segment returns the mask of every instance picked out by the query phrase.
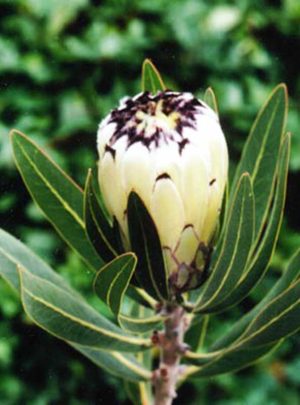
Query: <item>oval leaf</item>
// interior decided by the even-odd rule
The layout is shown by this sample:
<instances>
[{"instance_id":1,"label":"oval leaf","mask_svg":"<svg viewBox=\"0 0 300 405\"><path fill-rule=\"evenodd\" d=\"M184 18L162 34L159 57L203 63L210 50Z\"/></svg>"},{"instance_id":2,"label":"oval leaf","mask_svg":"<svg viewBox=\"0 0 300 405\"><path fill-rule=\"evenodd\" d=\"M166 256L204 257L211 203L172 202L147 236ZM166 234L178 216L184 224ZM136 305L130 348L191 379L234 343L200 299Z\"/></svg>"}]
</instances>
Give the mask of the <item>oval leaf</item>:
<instances>
[{"instance_id":1,"label":"oval leaf","mask_svg":"<svg viewBox=\"0 0 300 405\"><path fill-rule=\"evenodd\" d=\"M105 261L110 261L119 254L119 250L118 241L116 237L116 231L108 222L105 214L97 198L93 185L92 172L89 170L85 186L84 195L84 219L87 235L96 250Z\"/></svg>"},{"instance_id":2,"label":"oval leaf","mask_svg":"<svg viewBox=\"0 0 300 405\"><path fill-rule=\"evenodd\" d=\"M147 333L160 328L162 324L163 319L160 315L155 315L143 318L136 318L132 317L122 314L120 314L118 319L121 327L125 330L132 333L141 334Z\"/></svg>"},{"instance_id":3,"label":"oval leaf","mask_svg":"<svg viewBox=\"0 0 300 405\"><path fill-rule=\"evenodd\" d=\"M80 300L82 299L65 281L65 280L53 271L50 267L18 240L6 232L0 229L0 275L20 294L20 278L18 272L18 268L22 267L41 278L45 279L67 291ZM142 381L150 379L152 374L137 361L134 356L115 352L110 352L81 346L67 341L68 343L100 367L119 377L133 381Z\"/></svg>"},{"instance_id":4,"label":"oval leaf","mask_svg":"<svg viewBox=\"0 0 300 405\"><path fill-rule=\"evenodd\" d=\"M25 245L17 239L5 231L0 228L0 275L7 282L20 294L20 280L18 272L18 267L22 267L33 274L50 282L58 285L67 290L76 292L65 282L65 280L56 273L41 259Z\"/></svg>"},{"instance_id":5,"label":"oval leaf","mask_svg":"<svg viewBox=\"0 0 300 405\"><path fill-rule=\"evenodd\" d=\"M287 136L282 146L278 166L278 175L274 199L266 226L258 247L256 251L254 251L253 258L249 266L243 274L236 287L229 296L224 299L215 310L224 310L233 305L236 304L248 295L252 289L264 275L275 248L278 237L283 215L286 192L290 144L290 137Z\"/></svg>"},{"instance_id":6,"label":"oval leaf","mask_svg":"<svg viewBox=\"0 0 300 405\"><path fill-rule=\"evenodd\" d=\"M263 345L277 341L294 333L300 328L300 278L294 282L285 290L265 306L252 321L246 330L240 338L243 346L251 346Z\"/></svg>"},{"instance_id":7,"label":"oval leaf","mask_svg":"<svg viewBox=\"0 0 300 405\"><path fill-rule=\"evenodd\" d=\"M206 361L203 365L203 359L197 359L197 354L195 357L188 359L194 364L199 364L202 366L197 369L193 370L193 373L189 376L192 378L211 377L217 375L235 371L247 367L267 354L277 346L273 344L267 344L269 345L261 346L257 347L250 350L243 348L232 348L228 350L225 350L222 352L211 361Z\"/></svg>"},{"instance_id":8,"label":"oval leaf","mask_svg":"<svg viewBox=\"0 0 300 405\"><path fill-rule=\"evenodd\" d=\"M129 252L119 256L109 263L102 267L95 277L94 284L94 292L107 304L114 314L118 316L123 298L127 288L135 270L137 259L134 253Z\"/></svg>"},{"instance_id":9,"label":"oval leaf","mask_svg":"<svg viewBox=\"0 0 300 405\"><path fill-rule=\"evenodd\" d=\"M233 200L225 230L222 247L217 259L213 257L212 272L204 288L203 293L195 308L195 312L210 312L214 311L214 307L223 299L230 294L235 287L237 282L241 278L242 272L246 265L251 247L254 226L253 222L254 218L254 207L253 194L250 179L248 174L244 174L241 178L235 196Z\"/></svg>"},{"instance_id":10,"label":"oval leaf","mask_svg":"<svg viewBox=\"0 0 300 405\"><path fill-rule=\"evenodd\" d=\"M211 347L210 350L214 351L222 349L226 347L241 336L250 323L257 315L262 309L266 307L268 303L274 298L279 295L285 290L299 277L300 273L300 248L292 258L288 264L287 268L273 287L267 294L252 310L242 317L239 321L232 325L229 332L216 341Z\"/></svg>"},{"instance_id":11,"label":"oval leaf","mask_svg":"<svg viewBox=\"0 0 300 405\"><path fill-rule=\"evenodd\" d=\"M145 349L150 346L149 340L136 338L126 334L118 327L99 314L76 295L74 295L67 291L48 281L33 275L24 269L19 268L22 301L25 311L31 319L43 329L61 339L85 346L101 349L123 351L139 351Z\"/></svg>"},{"instance_id":12,"label":"oval leaf","mask_svg":"<svg viewBox=\"0 0 300 405\"><path fill-rule=\"evenodd\" d=\"M76 344L71 344L76 350L80 352L98 366L104 369L110 373L120 378L133 382L138 382L147 381L151 379L152 373L140 364L133 355L122 353L111 351L113 352L109 352L105 350L95 349L88 347L81 346Z\"/></svg>"},{"instance_id":13,"label":"oval leaf","mask_svg":"<svg viewBox=\"0 0 300 405\"><path fill-rule=\"evenodd\" d=\"M245 145L239 165L236 171L232 189L233 192L242 173L248 172L251 177L255 199L255 238L258 239L269 213L269 208L272 198L275 179L276 168L285 127L287 115L287 89L283 83L276 87L259 113L254 123Z\"/></svg>"},{"instance_id":14,"label":"oval leaf","mask_svg":"<svg viewBox=\"0 0 300 405\"><path fill-rule=\"evenodd\" d=\"M83 208L83 194L81 189L36 145L23 134L15 130L11 132L11 137L16 164L26 186L32 197L37 204L61 236L85 261L88 265L94 269L100 268L103 262L86 236L84 224L82 216Z\"/></svg>"},{"instance_id":15,"label":"oval leaf","mask_svg":"<svg viewBox=\"0 0 300 405\"><path fill-rule=\"evenodd\" d=\"M118 321L122 329L131 333L144 334L160 328L165 317L157 314L155 308L150 308L144 306L132 299L127 296L127 298L124 302L123 309L122 313L119 313L118 317Z\"/></svg>"},{"instance_id":16,"label":"oval leaf","mask_svg":"<svg viewBox=\"0 0 300 405\"><path fill-rule=\"evenodd\" d=\"M131 307L127 301L127 310L126 314L119 314L118 320L120 325L123 329L128 331L132 333L138 333L142 334L144 333L151 332L158 329L162 326L162 323L165 318L155 313L153 309L147 308L133 301Z\"/></svg>"}]
</instances>

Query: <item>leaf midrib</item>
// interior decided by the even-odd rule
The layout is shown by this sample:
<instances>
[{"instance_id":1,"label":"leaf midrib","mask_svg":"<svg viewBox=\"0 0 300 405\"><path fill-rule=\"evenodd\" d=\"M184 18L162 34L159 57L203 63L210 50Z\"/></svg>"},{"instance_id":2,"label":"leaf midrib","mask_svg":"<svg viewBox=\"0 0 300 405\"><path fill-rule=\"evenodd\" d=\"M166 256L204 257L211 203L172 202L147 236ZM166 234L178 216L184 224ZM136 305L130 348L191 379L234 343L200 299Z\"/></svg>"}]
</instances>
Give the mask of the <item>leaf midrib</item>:
<instances>
[{"instance_id":1,"label":"leaf midrib","mask_svg":"<svg viewBox=\"0 0 300 405\"><path fill-rule=\"evenodd\" d=\"M28 162L32 167L37 174L45 184L46 186L53 195L59 201L62 206L75 220L80 226L80 227L84 229L85 228L83 220L80 217L77 212L75 212L72 208L66 201L49 182L40 171L36 165L31 159L21 144L17 141L16 141L22 153ZM23 173L22 169L19 164L20 170ZM40 205L39 202L38 205Z\"/></svg>"}]
</instances>

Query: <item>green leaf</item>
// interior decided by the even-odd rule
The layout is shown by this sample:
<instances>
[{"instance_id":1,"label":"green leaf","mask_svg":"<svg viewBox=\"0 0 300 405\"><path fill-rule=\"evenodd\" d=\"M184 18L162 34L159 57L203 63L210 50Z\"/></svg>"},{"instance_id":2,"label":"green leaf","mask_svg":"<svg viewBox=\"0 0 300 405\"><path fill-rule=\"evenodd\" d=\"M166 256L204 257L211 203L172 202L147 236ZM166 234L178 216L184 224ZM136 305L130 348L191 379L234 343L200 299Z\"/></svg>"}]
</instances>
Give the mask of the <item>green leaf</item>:
<instances>
[{"instance_id":1,"label":"green leaf","mask_svg":"<svg viewBox=\"0 0 300 405\"><path fill-rule=\"evenodd\" d=\"M293 256L290 261L286 269L279 279L272 288L262 300L250 311L231 327L229 332L216 341L210 348L211 352L225 348L240 336L241 336L250 323L257 315L272 299L279 295L285 290L299 277L300 271L300 248Z\"/></svg>"},{"instance_id":2,"label":"green leaf","mask_svg":"<svg viewBox=\"0 0 300 405\"><path fill-rule=\"evenodd\" d=\"M283 83L276 87L259 113L255 121L245 145L239 165L236 171L232 187L233 192L242 173L249 172L252 181L255 198L255 235L256 241L258 241L266 220L269 214L269 209L273 193L277 163L280 151L287 115L287 89Z\"/></svg>"},{"instance_id":3,"label":"green leaf","mask_svg":"<svg viewBox=\"0 0 300 405\"><path fill-rule=\"evenodd\" d=\"M249 351L249 355L260 348L265 348L268 346L276 345L280 340L296 332L300 329L300 279L298 278L286 289L269 302L265 302L259 305L258 310L254 310L250 316L250 321L245 331L227 348L226 345L237 335L236 330L230 335L222 341L213 346L216 350L203 355L199 354L191 354L192 361L195 365L194 359L199 364L204 362L210 358L217 358L218 353L224 354L237 351L245 352ZM281 290L288 278L291 282L292 278L290 273L283 283L279 284L271 295ZM241 321L243 330L245 325ZM225 348L217 349L223 346Z\"/></svg>"},{"instance_id":4,"label":"green leaf","mask_svg":"<svg viewBox=\"0 0 300 405\"><path fill-rule=\"evenodd\" d=\"M109 263L102 267L95 277L94 284L94 292L107 304L114 314L118 316L123 298L127 288L135 270L137 259L134 253L129 252L119 256Z\"/></svg>"},{"instance_id":5,"label":"green leaf","mask_svg":"<svg viewBox=\"0 0 300 405\"><path fill-rule=\"evenodd\" d=\"M146 307L142 304L132 300L128 296L124 303L122 310L118 316L118 321L121 327L125 330L132 333L142 334L150 332L157 329L161 328L164 317L155 313L155 308Z\"/></svg>"},{"instance_id":6,"label":"green leaf","mask_svg":"<svg viewBox=\"0 0 300 405\"><path fill-rule=\"evenodd\" d=\"M164 318L161 316L154 314L152 309L146 308L142 305L132 301L132 306L134 313L126 314L119 312L126 292L135 269L137 259L134 253L129 252L118 257L103 267L97 274L94 281L94 289L96 293L109 307L116 316L121 327L125 330L134 333L143 334L154 330L160 327ZM126 302L126 306L128 307L129 302Z\"/></svg>"},{"instance_id":7,"label":"green leaf","mask_svg":"<svg viewBox=\"0 0 300 405\"><path fill-rule=\"evenodd\" d=\"M130 383L132 382L125 381L125 389L127 394L133 405L142 405L151 404L153 403L152 396L151 391L152 393L152 384L148 382L149 383L142 383L144 382L136 383Z\"/></svg>"},{"instance_id":8,"label":"green leaf","mask_svg":"<svg viewBox=\"0 0 300 405\"><path fill-rule=\"evenodd\" d=\"M20 281L18 271L18 267L21 267L32 273L32 274L45 279L54 284L60 285L67 290L71 291L71 289L65 281L56 273L42 260L29 249L24 244L4 230L0 229L0 276L19 293L20 291Z\"/></svg>"},{"instance_id":9,"label":"green leaf","mask_svg":"<svg viewBox=\"0 0 300 405\"><path fill-rule=\"evenodd\" d=\"M88 358L94 363L98 366L104 369L110 373L116 376L124 379L131 382L139 382L146 381L151 379L152 373L139 363L133 355L111 351L110 352L103 350L86 347L75 344L71 344L76 350L80 352Z\"/></svg>"},{"instance_id":10,"label":"green leaf","mask_svg":"<svg viewBox=\"0 0 300 405\"><path fill-rule=\"evenodd\" d=\"M151 404L153 403L152 392L152 385L151 381L143 383L129 383L128 380L125 384L125 388L127 393L133 404L140 405ZM136 353L137 360L147 369L151 369L153 365L152 363L153 355L150 350ZM139 319L149 315L150 310L149 309L137 304L134 304L130 311L130 315Z\"/></svg>"},{"instance_id":11,"label":"green leaf","mask_svg":"<svg viewBox=\"0 0 300 405\"><path fill-rule=\"evenodd\" d=\"M268 345L256 347L252 349L238 348L233 347L223 351L216 355L209 362L209 359L196 354L190 357L189 361L195 364L201 365L198 369L194 369L190 377L193 378L210 377L221 374L235 371L248 366L270 352L277 345L269 344Z\"/></svg>"},{"instance_id":12,"label":"green leaf","mask_svg":"<svg viewBox=\"0 0 300 405\"><path fill-rule=\"evenodd\" d=\"M294 333L300 329L300 279L295 281L286 289L272 300L259 312L239 339L244 346L250 347L260 345L264 345L269 343L273 343Z\"/></svg>"},{"instance_id":13,"label":"green leaf","mask_svg":"<svg viewBox=\"0 0 300 405\"><path fill-rule=\"evenodd\" d=\"M282 145L278 165L277 180L275 193L268 221L257 250L253 252L253 257L251 262L239 281L235 289L228 297L223 300L215 310L224 310L242 300L249 293L266 271L276 245L282 220L285 200L290 146L290 136L287 135Z\"/></svg>"},{"instance_id":14,"label":"green leaf","mask_svg":"<svg viewBox=\"0 0 300 405\"><path fill-rule=\"evenodd\" d=\"M151 60L147 59L145 59L145 60L142 67L142 82L141 86L143 92L148 91L151 93L155 94L160 91L164 91L166 88L165 84L164 84L160 74L156 67L154 65Z\"/></svg>"},{"instance_id":15,"label":"green leaf","mask_svg":"<svg viewBox=\"0 0 300 405\"><path fill-rule=\"evenodd\" d=\"M163 318L162 316L153 314L153 312L150 314L140 314L136 317L122 314L120 314L118 319L121 327L129 332L133 333L144 334L142 333L152 332L160 328L162 324ZM145 310L149 308L143 308Z\"/></svg>"},{"instance_id":16,"label":"green leaf","mask_svg":"<svg viewBox=\"0 0 300 405\"><path fill-rule=\"evenodd\" d=\"M73 298L80 301L82 300L81 296L71 289L71 287L43 261L18 240L6 232L0 229L0 275L20 294L20 278L18 272L19 267L25 268L29 272L59 287L65 291L69 291ZM149 372L130 355L113 352L103 351L89 347L85 347L66 341L73 347L95 363L113 374L123 378L127 378L131 381L141 381L149 378Z\"/></svg>"},{"instance_id":17,"label":"green leaf","mask_svg":"<svg viewBox=\"0 0 300 405\"><path fill-rule=\"evenodd\" d=\"M138 405L151 404L151 401L148 393L146 388L146 384L144 383L134 383L126 381L124 383L126 393L132 404L133 405Z\"/></svg>"},{"instance_id":18,"label":"green leaf","mask_svg":"<svg viewBox=\"0 0 300 405\"><path fill-rule=\"evenodd\" d=\"M143 306L150 308L155 308L157 303L150 295L146 293L146 291L131 284L130 284L125 294L137 303Z\"/></svg>"},{"instance_id":19,"label":"green leaf","mask_svg":"<svg viewBox=\"0 0 300 405\"><path fill-rule=\"evenodd\" d=\"M168 278L165 266L161 245L156 227L151 217L139 196L132 191L129 196L127 211L129 232L132 250L138 255L138 264L135 274L139 283L151 296L160 301L168 300L169 296L168 283Z\"/></svg>"},{"instance_id":20,"label":"green leaf","mask_svg":"<svg viewBox=\"0 0 300 405\"><path fill-rule=\"evenodd\" d=\"M190 326L187 331L185 335L185 343L189 345L189 346L192 351L196 351L202 347L204 343L205 335L206 337L207 328L209 320L209 315L197 314L195 315L194 315Z\"/></svg>"},{"instance_id":21,"label":"green leaf","mask_svg":"<svg viewBox=\"0 0 300 405\"><path fill-rule=\"evenodd\" d=\"M218 232L215 239L216 244L219 240L220 246L223 239L223 235L226 228L226 221L228 213L229 205L229 189L228 182L225 187L221 210L219 218L218 231Z\"/></svg>"},{"instance_id":22,"label":"green leaf","mask_svg":"<svg viewBox=\"0 0 300 405\"><path fill-rule=\"evenodd\" d=\"M201 369L197 371L196 376L209 376L230 371L244 366L265 354L279 343L284 338L296 332L300 329L300 306L299 251L288 268L286 276L278 282L267 298L262 301L246 318L246 326L244 321L238 322L236 328L214 345L208 353L201 354L193 353L188 354L188 359L194 364L201 365ZM236 339L239 333L241 335ZM274 295L276 296L269 301Z\"/></svg>"},{"instance_id":23,"label":"green leaf","mask_svg":"<svg viewBox=\"0 0 300 405\"><path fill-rule=\"evenodd\" d=\"M215 94L212 88L210 87L208 87L205 92L204 95L203 99L206 104L215 111L216 114L219 115L217 101Z\"/></svg>"},{"instance_id":24,"label":"green leaf","mask_svg":"<svg viewBox=\"0 0 300 405\"><path fill-rule=\"evenodd\" d=\"M98 169L97 164L93 169L89 169L88 172L88 176L90 172L90 177L91 187L92 191L95 196L97 202L100 206L101 211L109 224L112 225L112 219L110 214L105 204L102 191L100 187L98 176Z\"/></svg>"},{"instance_id":25,"label":"green leaf","mask_svg":"<svg viewBox=\"0 0 300 405\"><path fill-rule=\"evenodd\" d=\"M152 392L152 385L151 381L144 382L134 383L127 381L125 381L125 389L130 399L134 405L144 405L153 403ZM152 364L152 359L151 352L145 351L146 352L141 352L136 355L139 362L143 364L147 369L151 368Z\"/></svg>"},{"instance_id":26,"label":"green leaf","mask_svg":"<svg viewBox=\"0 0 300 405\"><path fill-rule=\"evenodd\" d=\"M93 185L92 173L89 169L84 192L84 220L87 234L89 239L100 256L106 261L110 261L120 253L120 245L116 236L117 230L115 229L108 223L106 215L96 195Z\"/></svg>"},{"instance_id":27,"label":"green leaf","mask_svg":"<svg viewBox=\"0 0 300 405\"><path fill-rule=\"evenodd\" d=\"M227 296L228 296L235 287L242 274L242 272L247 263L249 254L251 248L254 225L254 207L253 194L250 179L248 174L244 174L241 178L231 205L228 219L220 252L217 257L213 257L212 268L212 272L203 289L203 293L195 307L195 312L210 312L214 311L215 306Z\"/></svg>"},{"instance_id":28,"label":"green leaf","mask_svg":"<svg viewBox=\"0 0 300 405\"><path fill-rule=\"evenodd\" d=\"M115 351L139 351L145 349L150 346L149 340L136 338L126 334L119 328L99 314L76 295L46 280L33 275L23 268L19 268L19 272L21 281L21 295L24 308L28 316L39 326L57 337L70 342L97 349L103 349Z\"/></svg>"},{"instance_id":29,"label":"green leaf","mask_svg":"<svg viewBox=\"0 0 300 405\"><path fill-rule=\"evenodd\" d=\"M100 268L103 262L86 236L82 217L83 207L83 194L81 189L36 145L23 134L15 130L11 134L13 148L15 160L24 182L28 189L32 197L61 236L85 261L88 265L94 269Z\"/></svg>"}]
</instances>

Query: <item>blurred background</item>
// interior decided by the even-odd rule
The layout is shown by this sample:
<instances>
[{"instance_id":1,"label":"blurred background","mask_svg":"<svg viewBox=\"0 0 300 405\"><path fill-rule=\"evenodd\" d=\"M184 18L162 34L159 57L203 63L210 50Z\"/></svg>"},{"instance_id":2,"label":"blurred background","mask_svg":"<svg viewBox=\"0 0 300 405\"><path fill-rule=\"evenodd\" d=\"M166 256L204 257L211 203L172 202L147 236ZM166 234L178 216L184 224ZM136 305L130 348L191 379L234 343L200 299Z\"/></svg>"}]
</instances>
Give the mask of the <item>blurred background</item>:
<instances>
[{"instance_id":1,"label":"blurred background","mask_svg":"<svg viewBox=\"0 0 300 405\"><path fill-rule=\"evenodd\" d=\"M43 147L79 184L83 185L88 167L94 166L97 158L95 145L97 125L122 96L139 93L141 64L146 57L151 58L161 72L168 87L177 90L191 91L200 97L207 86L212 86L218 98L221 120L228 141L233 170L256 114L273 87L280 82L287 82L290 98L288 128L292 133L292 150L286 211L277 251L265 281L234 311L220 315L211 325L214 334L221 332L246 310L252 307L279 276L289 257L300 244L300 117L300 79L298 58L300 47L300 0L150 0L50 0L0 0L0 226L21 239L91 299L91 277L84 265L61 241L32 202L14 165L8 137L9 130L14 127L25 133ZM23 313L18 297L0 280L0 405L97 404L127 404L122 382L98 369L66 345L33 326ZM300 403L300 335L289 339L274 353L258 364L237 373L189 383L180 390L177 404L212 405L296 405Z\"/></svg>"}]
</instances>

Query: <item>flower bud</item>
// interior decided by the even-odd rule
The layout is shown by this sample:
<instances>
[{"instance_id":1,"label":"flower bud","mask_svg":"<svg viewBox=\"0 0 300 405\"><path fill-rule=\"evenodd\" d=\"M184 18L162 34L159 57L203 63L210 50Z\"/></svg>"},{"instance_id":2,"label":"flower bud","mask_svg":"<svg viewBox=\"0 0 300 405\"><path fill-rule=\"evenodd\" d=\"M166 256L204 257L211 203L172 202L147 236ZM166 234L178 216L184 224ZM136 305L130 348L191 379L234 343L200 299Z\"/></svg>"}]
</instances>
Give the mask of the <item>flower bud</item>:
<instances>
[{"instance_id":1,"label":"flower bud","mask_svg":"<svg viewBox=\"0 0 300 405\"><path fill-rule=\"evenodd\" d=\"M227 177L228 163L227 145L217 115L203 102L197 99L190 93L164 91L153 95L147 92L122 100L119 107L111 112L100 124L98 132L99 170L99 181L104 201L110 214L116 218L122 231L127 248L130 249L126 211L128 198L131 191L135 191L145 204L157 228L167 265L170 278L177 287L182 290L188 285L189 289L198 283L190 277L202 272L205 265L206 257L217 224Z\"/></svg>"}]
</instances>

